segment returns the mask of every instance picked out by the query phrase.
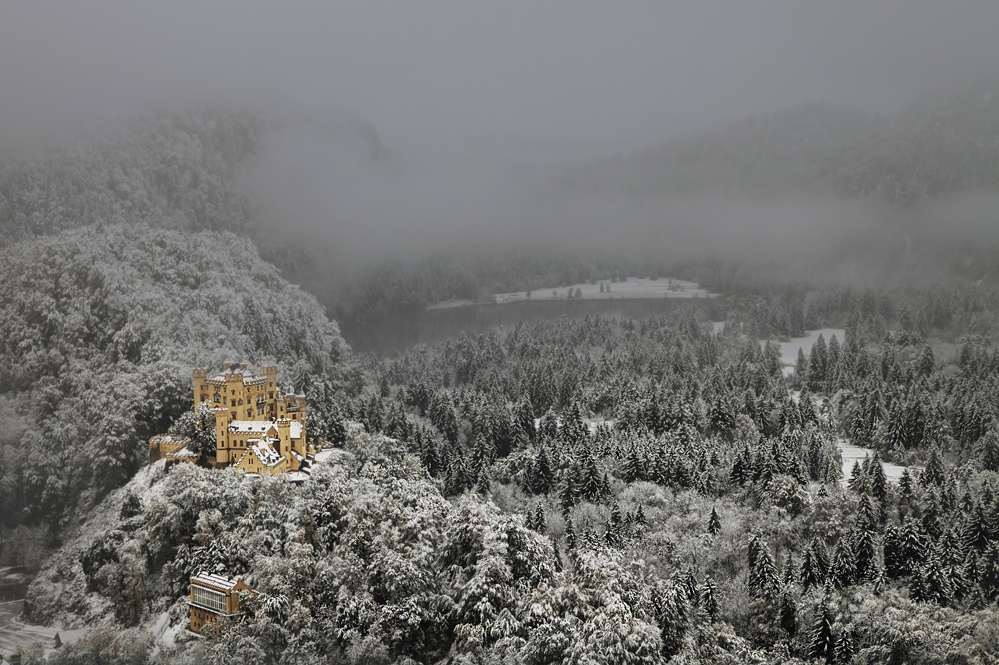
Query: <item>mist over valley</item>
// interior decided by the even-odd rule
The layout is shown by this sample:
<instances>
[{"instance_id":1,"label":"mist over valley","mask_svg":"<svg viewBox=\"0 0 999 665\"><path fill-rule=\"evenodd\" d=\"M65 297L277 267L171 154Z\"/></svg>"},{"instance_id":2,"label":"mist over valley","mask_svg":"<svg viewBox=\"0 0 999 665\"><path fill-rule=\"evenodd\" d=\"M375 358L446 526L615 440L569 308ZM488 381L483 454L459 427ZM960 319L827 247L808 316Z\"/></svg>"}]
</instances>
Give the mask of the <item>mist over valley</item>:
<instances>
[{"instance_id":1,"label":"mist over valley","mask_svg":"<svg viewBox=\"0 0 999 665\"><path fill-rule=\"evenodd\" d=\"M155 6L100 0L0 7L0 660L12 663L203 664L794 663L993 663L999 656L999 160L999 7L990 2L804 5L793 2L600 6L575 3L287 3L177 2Z\"/></svg>"}]
</instances>

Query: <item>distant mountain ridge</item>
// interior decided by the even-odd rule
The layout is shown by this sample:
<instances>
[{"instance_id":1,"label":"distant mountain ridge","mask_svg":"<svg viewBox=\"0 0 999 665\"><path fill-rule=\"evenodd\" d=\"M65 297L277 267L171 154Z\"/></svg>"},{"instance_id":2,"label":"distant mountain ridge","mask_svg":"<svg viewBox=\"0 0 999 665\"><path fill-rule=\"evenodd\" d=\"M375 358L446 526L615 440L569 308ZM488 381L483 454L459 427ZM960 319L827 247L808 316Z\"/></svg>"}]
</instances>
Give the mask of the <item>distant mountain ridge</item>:
<instances>
[{"instance_id":1,"label":"distant mountain ridge","mask_svg":"<svg viewBox=\"0 0 999 665\"><path fill-rule=\"evenodd\" d=\"M826 104L811 104L726 123L692 135L668 141L633 156L574 169L562 176L559 187L642 195L694 195L714 191L760 197L831 193L853 197L868 197L903 204L976 189L999 190L999 81L980 81L959 91L920 99L895 116L878 115L848 107Z\"/></svg>"},{"instance_id":2,"label":"distant mountain ridge","mask_svg":"<svg viewBox=\"0 0 999 665\"><path fill-rule=\"evenodd\" d=\"M6 160L0 154L0 247L24 239L94 224L142 224L188 232L229 231L252 236L261 221L258 205L238 177L268 138L288 128L307 127L317 136L336 135L362 158L381 159L385 152L373 128L360 120L334 113L286 111L278 112L240 108L204 107L180 112L158 112L140 116L124 126L84 138L76 143Z\"/></svg>"}]
</instances>

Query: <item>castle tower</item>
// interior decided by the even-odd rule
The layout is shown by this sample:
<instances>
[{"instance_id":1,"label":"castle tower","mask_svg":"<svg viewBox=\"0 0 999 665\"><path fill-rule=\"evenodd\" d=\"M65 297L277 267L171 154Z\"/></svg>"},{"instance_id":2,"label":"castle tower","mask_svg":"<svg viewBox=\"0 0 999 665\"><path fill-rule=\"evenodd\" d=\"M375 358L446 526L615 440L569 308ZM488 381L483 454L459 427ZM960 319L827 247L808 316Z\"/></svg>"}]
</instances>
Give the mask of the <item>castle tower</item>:
<instances>
[{"instance_id":1,"label":"castle tower","mask_svg":"<svg viewBox=\"0 0 999 665\"><path fill-rule=\"evenodd\" d=\"M216 417L215 422L216 450L216 464L217 468L225 468L232 462L230 449L228 439L228 425L230 413L227 409L218 408L214 409Z\"/></svg>"},{"instance_id":2,"label":"castle tower","mask_svg":"<svg viewBox=\"0 0 999 665\"><path fill-rule=\"evenodd\" d=\"M275 423L278 430L280 453L287 461L289 470L297 470L299 467L299 462L292 453L294 449L291 437L291 421L285 418L280 418ZM300 451L294 450L297 452L301 455Z\"/></svg>"},{"instance_id":3,"label":"castle tower","mask_svg":"<svg viewBox=\"0 0 999 665\"><path fill-rule=\"evenodd\" d=\"M195 406L204 401L209 399L207 379L207 371L202 368L198 368L193 371L193 396Z\"/></svg>"},{"instance_id":4,"label":"castle tower","mask_svg":"<svg viewBox=\"0 0 999 665\"><path fill-rule=\"evenodd\" d=\"M245 388L243 380L243 372L237 363L229 364L224 376L226 384L225 387L225 397L228 399L229 413L227 420L233 420L240 419L239 408L242 404L244 397Z\"/></svg>"}]
</instances>

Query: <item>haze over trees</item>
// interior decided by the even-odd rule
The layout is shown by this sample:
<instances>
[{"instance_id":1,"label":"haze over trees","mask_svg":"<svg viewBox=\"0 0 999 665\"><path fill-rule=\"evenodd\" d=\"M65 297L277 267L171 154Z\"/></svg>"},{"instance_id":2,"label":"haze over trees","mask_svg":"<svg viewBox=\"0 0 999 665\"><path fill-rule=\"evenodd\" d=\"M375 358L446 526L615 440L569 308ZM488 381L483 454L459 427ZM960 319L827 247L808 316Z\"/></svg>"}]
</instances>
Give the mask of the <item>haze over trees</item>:
<instances>
[{"instance_id":1,"label":"haze over trees","mask_svg":"<svg viewBox=\"0 0 999 665\"><path fill-rule=\"evenodd\" d=\"M999 238L999 86L994 78L975 78L882 112L841 104L799 104L726 120L661 141L643 134L641 145L620 154L587 148L542 165L525 159L503 125L516 105L539 117L552 111L506 94L500 70L515 62L488 49L519 41L466 33L425 14L390 30L407 68L392 68L393 48L372 57L380 76L358 78L409 114L408 101L451 80L419 78L407 40L418 34L442 66L455 59L489 94L467 98L515 158L483 167L477 142L438 145L434 128L461 114L443 107L384 133L347 111L316 110L286 99L271 105L216 103L140 112L71 139L10 150L0 122L0 524L16 574L30 577L23 620L88 630L86 637L49 655L49 664L173 663L539 665L559 663L990 663L999 659ZM325 441L328 455L302 484L207 468L210 414L191 403L191 370L227 361L270 365L308 399L308 435ZM564 306L571 316L508 321L487 331L456 330L441 344L352 353L340 331L365 336L374 321L414 327L429 305L488 304L495 293L527 292L530 307ZM719 297L695 299L655 316L582 313L582 283L619 296L633 278L690 280ZM189 579L200 570L244 577L257 593L202 640L185 640ZM148 438L167 431L190 436L200 459L191 465L147 464ZM605 58L643 51L645 24L624 30L634 49L608 39ZM779 343L828 329L785 366ZM346 21L314 26L333 49L343 47ZM565 24L520 18L551 44ZM350 88L332 69L308 82L312 89ZM612 73L622 86L656 87L631 69ZM594 98L556 124L583 128ZM12 104L5 67L0 74L0 111ZM529 85L544 88L546 61L537 61ZM844 470L843 448L870 451ZM429 38L444 27L469 43ZM267 63L292 49L275 38ZM897 481L886 473L887 462L906 467ZM961 29L980 36L993 22ZM566 62L581 53L562 41ZM653 43L682 44L654 31ZM412 86L401 98L394 77ZM793 34L814 34L807 20Z\"/></svg>"}]
</instances>

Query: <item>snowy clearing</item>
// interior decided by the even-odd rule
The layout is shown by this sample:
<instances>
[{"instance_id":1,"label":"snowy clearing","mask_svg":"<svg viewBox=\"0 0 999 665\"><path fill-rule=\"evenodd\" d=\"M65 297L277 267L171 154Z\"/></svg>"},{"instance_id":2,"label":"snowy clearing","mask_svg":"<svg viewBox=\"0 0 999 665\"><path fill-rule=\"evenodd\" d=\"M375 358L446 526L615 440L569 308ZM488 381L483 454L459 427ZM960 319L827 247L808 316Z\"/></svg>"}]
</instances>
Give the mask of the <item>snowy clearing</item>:
<instances>
[{"instance_id":1,"label":"snowy clearing","mask_svg":"<svg viewBox=\"0 0 999 665\"><path fill-rule=\"evenodd\" d=\"M545 288L532 291L529 298L526 292L495 294L495 303L500 304L530 300L534 301L569 300L569 293L573 293L573 300L578 289L580 295L578 299L607 299L672 298L709 298L718 296L699 287L698 283L671 279L629 278L625 281L613 282L606 280L592 284L583 283L553 288Z\"/></svg>"},{"instance_id":2,"label":"snowy clearing","mask_svg":"<svg viewBox=\"0 0 999 665\"><path fill-rule=\"evenodd\" d=\"M807 356L821 333L827 345L834 334L841 345L844 340L844 329L824 328L819 330L809 331L805 337L795 338L785 342L775 342L780 346L781 354L781 362L784 368L783 372L785 377L792 374L797 358L798 350L801 349ZM759 344L764 345L767 340L761 340Z\"/></svg>"},{"instance_id":3,"label":"snowy clearing","mask_svg":"<svg viewBox=\"0 0 999 665\"><path fill-rule=\"evenodd\" d=\"M838 442L842 456L843 464L843 477L841 481L844 485L848 482L851 474L854 463L858 462L863 463L864 459L868 457L873 457L875 451L868 449L851 445L840 439ZM900 480L905 468L888 462L882 462L882 466L889 481L896 483Z\"/></svg>"}]
</instances>

